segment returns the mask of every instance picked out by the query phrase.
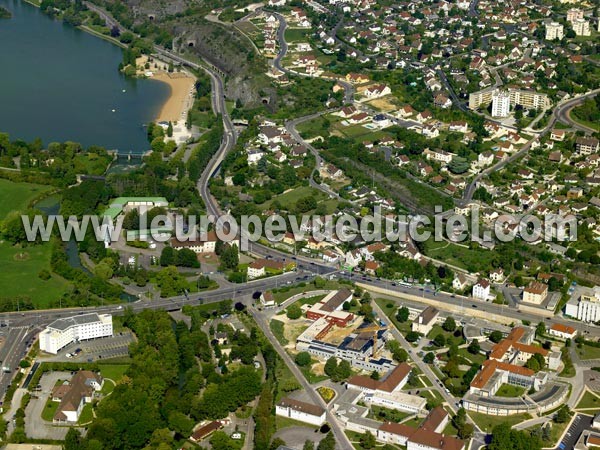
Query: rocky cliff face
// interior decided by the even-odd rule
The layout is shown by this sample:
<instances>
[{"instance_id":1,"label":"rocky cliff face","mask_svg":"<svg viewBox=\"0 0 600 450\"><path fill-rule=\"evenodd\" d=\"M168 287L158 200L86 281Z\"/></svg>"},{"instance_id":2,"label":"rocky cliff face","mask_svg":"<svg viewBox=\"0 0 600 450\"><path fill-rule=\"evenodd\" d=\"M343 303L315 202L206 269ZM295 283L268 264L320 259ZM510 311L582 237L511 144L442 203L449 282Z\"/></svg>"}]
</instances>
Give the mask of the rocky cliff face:
<instances>
[{"instance_id":1,"label":"rocky cliff face","mask_svg":"<svg viewBox=\"0 0 600 450\"><path fill-rule=\"evenodd\" d=\"M205 58L226 75L226 96L235 101L240 100L244 105L253 106L261 104L265 98L272 100L275 91L264 74L266 70L266 62L255 50L250 41L231 25L207 20L205 16L209 10L204 4L190 0L124 0L132 13L135 26L144 28L154 33L164 30L174 37L173 48L183 53L193 54Z\"/></svg>"}]
</instances>

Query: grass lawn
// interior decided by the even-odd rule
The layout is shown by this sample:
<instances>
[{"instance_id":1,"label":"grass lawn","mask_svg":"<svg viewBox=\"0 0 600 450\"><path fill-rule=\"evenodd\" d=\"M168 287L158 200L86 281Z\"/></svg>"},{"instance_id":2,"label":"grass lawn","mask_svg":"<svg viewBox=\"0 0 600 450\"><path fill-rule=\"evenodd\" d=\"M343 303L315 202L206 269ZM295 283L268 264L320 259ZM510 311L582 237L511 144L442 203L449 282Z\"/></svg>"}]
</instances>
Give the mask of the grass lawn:
<instances>
[{"instance_id":1,"label":"grass lawn","mask_svg":"<svg viewBox=\"0 0 600 450\"><path fill-rule=\"evenodd\" d=\"M284 36L287 43L291 43L308 42L308 37L311 32L310 29L286 28L285 34Z\"/></svg>"},{"instance_id":2,"label":"grass lawn","mask_svg":"<svg viewBox=\"0 0 600 450\"><path fill-rule=\"evenodd\" d=\"M288 427L298 427L296 426L304 427L311 431L317 428L306 423L285 417L280 416L276 416L275 420L276 428L277 430Z\"/></svg>"},{"instance_id":3,"label":"grass lawn","mask_svg":"<svg viewBox=\"0 0 600 450\"><path fill-rule=\"evenodd\" d=\"M301 186L296 188L282 194L278 196L274 196L272 200L266 202L259 206L260 210L265 210L270 208L271 203L277 199L281 205L289 206L287 205L294 205L301 198L312 196L314 196L318 202L327 198L325 194L318 190L314 188L307 186Z\"/></svg>"},{"instance_id":4,"label":"grass lawn","mask_svg":"<svg viewBox=\"0 0 600 450\"><path fill-rule=\"evenodd\" d=\"M90 423L93 419L93 413L92 404L90 403L86 403L88 404L85 404L81 412L78 423L81 424Z\"/></svg>"},{"instance_id":5,"label":"grass lawn","mask_svg":"<svg viewBox=\"0 0 600 450\"><path fill-rule=\"evenodd\" d=\"M398 309L398 305L394 301L385 299L377 298L375 301L385 314L402 334L405 335L411 330L411 326L409 321L402 323L398 322L395 316Z\"/></svg>"},{"instance_id":6,"label":"grass lawn","mask_svg":"<svg viewBox=\"0 0 600 450\"><path fill-rule=\"evenodd\" d=\"M69 285L67 281L55 274L48 280L43 280L37 276L44 269L51 272L50 267L51 248L49 243L24 248L17 248L3 241L0 245L0 286L2 286L2 296L8 297L27 296L31 299L36 308L40 309L47 308L57 303L59 298L67 291Z\"/></svg>"},{"instance_id":7,"label":"grass lawn","mask_svg":"<svg viewBox=\"0 0 600 450\"><path fill-rule=\"evenodd\" d=\"M431 332L427 336L427 338L433 340L438 334L442 334L446 340L447 343L446 346L450 346L450 341L457 345L461 345L465 343L464 337L463 339L461 332L458 337L454 337L454 332L448 332L444 330L441 326L436 324L432 328Z\"/></svg>"},{"instance_id":8,"label":"grass lawn","mask_svg":"<svg viewBox=\"0 0 600 450\"><path fill-rule=\"evenodd\" d=\"M299 367L301 371L309 383L312 384L318 383L325 380L329 379L330 378L326 375L317 375L313 373L310 367Z\"/></svg>"},{"instance_id":9,"label":"grass lawn","mask_svg":"<svg viewBox=\"0 0 600 450\"><path fill-rule=\"evenodd\" d=\"M9 181L4 179L0 179L0 220L4 219L9 212L21 210L28 208L30 202L40 195L53 189L53 187L49 186L27 183L18 183Z\"/></svg>"},{"instance_id":10,"label":"grass lawn","mask_svg":"<svg viewBox=\"0 0 600 450\"><path fill-rule=\"evenodd\" d=\"M580 401L577 405L575 409L590 408L600 408L600 398L596 395L590 392L586 392Z\"/></svg>"},{"instance_id":11,"label":"grass lawn","mask_svg":"<svg viewBox=\"0 0 600 450\"><path fill-rule=\"evenodd\" d=\"M480 365L484 362L486 358L484 355L480 354L473 354L468 352L467 348L460 348L458 354L474 363L480 364Z\"/></svg>"},{"instance_id":12,"label":"grass lawn","mask_svg":"<svg viewBox=\"0 0 600 450\"><path fill-rule=\"evenodd\" d=\"M273 334L281 345L285 346L289 343L287 339L285 338L284 333L284 323L278 320L274 319L273 318L270 322L270 328Z\"/></svg>"},{"instance_id":13,"label":"grass lawn","mask_svg":"<svg viewBox=\"0 0 600 450\"><path fill-rule=\"evenodd\" d=\"M453 436L457 436L458 432L457 428L456 428L452 422L453 421L449 421L449 422L445 428L442 432L442 434L447 435Z\"/></svg>"},{"instance_id":14,"label":"grass lawn","mask_svg":"<svg viewBox=\"0 0 600 450\"><path fill-rule=\"evenodd\" d=\"M415 417L403 423L405 425L416 428L423 422L423 419L418 417Z\"/></svg>"},{"instance_id":15,"label":"grass lawn","mask_svg":"<svg viewBox=\"0 0 600 450\"><path fill-rule=\"evenodd\" d=\"M60 404L60 402L55 402L50 398L49 398L42 412L41 416L43 420L47 421L52 422L55 415Z\"/></svg>"},{"instance_id":16,"label":"grass lawn","mask_svg":"<svg viewBox=\"0 0 600 450\"><path fill-rule=\"evenodd\" d=\"M467 413L473 420L483 431L490 432L496 426L505 423L512 427L514 425L529 419L531 419L531 415L526 413L507 416L493 416L475 412L467 411Z\"/></svg>"},{"instance_id":17,"label":"grass lawn","mask_svg":"<svg viewBox=\"0 0 600 450\"><path fill-rule=\"evenodd\" d=\"M379 406L374 405L370 407L370 412L368 413L368 417L379 421L400 422L413 414L401 411L391 409Z\"/></svg>"},{"instance_id":18,"label":"grass lawn","mask_svg":"<svg viewBox=\"0 0 600 450\"><path fill-rule=\"evenodd\" d=\"M464 268L470 271L476 271L483 267L487 267L491 266L491 262L495 255L493 252L480 250L473 250L455 244L451 244L447 242L436 242L432 239L425 241L426 255L432 258L442 260L449 264Z\"/></svg>"},{"instance_id":19,"label":"grass lawn","mask_svg":"<svg viewBox=\"0 0 600 450\"><path fill-rule=\"evenodd\" d=\"M596 359L600 359L600 348L594 347L587 345L583 344L580 348L577 344L576 351L579 356L582 360Z\"/></svg>"},{"instance_id":20,"label":"grass lawn","mask_svg":"<svg viewBox=\"0 0 600 450\"><path fill-rule=\"evenodd\" d=\"M500 397L520 397L525 393L525 389L521 387L507 384L503 384L497 391L496 395Z\"/></svg>"},{"instance_id":21,"label":"grass lawn","mask_svg":"<svg viewBox=\"0 0 600 450\"><path fill-rule=\"evenodd\" d=\"M50 306L52 302L56 302L68 288L69 282L53 274L49 280L45 281L38 277L39 272L44 269L50 272L50 257L51 249L49 243L30 247L23 249L12 246L4 241L0 246L0 284L2 288L2 296L13 297L21 295L29 297L37 308L45 308ZM53 189L54 187L27 183L14 183L0 178L0 221L4 219L9 212L22 210L27 208L31 202L41 195Z\"/></svg>"},{"instance_id":22,"label":"grass lawn","mask_svg":"<svg viewBox=\"0 0 600 450\"><path fill-rule=\"evenodd\" d=\"M118 382L122 379L125 373L129 367L129 365L122 364L116 365L118 364L101 364L100 367L100 371L103 378L107 378L112 380Z\"/></svg>"}]
</instances>

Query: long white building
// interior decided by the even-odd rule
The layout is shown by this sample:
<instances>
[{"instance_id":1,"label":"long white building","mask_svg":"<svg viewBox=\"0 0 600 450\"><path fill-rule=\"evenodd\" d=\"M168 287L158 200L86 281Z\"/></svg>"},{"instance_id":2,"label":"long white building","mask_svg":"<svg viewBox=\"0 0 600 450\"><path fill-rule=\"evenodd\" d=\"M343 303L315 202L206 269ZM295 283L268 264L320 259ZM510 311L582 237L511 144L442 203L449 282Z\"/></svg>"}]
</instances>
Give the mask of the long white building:
<instances>
[{"instance_id":1,"label":"long white building","mask_svg":"<svg viewBox=\"0 0 600 450\"><path fill-rule=\"evenodd\" d=\"M565 314L582 321L589 322L596 322L600 320L600 285L592 288L581 286L577 286L572 295L565 308Z\"/></svg>"},{"instance_id":2,"label":"long white building","mask_svg":"<svg viewBox=\"0 0 600 450\"><path fill-rule=\"evenodd\" d=\"M66 318L58 319L47 326L45 330L39 334L40 346L40 350L47 353L56 354L63 348L73 342L113 336L113 329L112 316L109 314L103 314L92 313Z\"/></svg>"}]
</instances>

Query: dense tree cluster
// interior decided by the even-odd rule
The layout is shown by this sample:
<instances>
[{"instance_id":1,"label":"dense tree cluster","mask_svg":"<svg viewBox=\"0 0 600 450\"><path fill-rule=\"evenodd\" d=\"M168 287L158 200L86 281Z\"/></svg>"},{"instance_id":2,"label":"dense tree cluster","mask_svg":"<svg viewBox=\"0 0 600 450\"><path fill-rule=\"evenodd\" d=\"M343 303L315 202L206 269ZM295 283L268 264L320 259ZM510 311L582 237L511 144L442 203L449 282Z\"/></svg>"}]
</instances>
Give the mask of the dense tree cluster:
<instances>
[{"instance_id":1,"label":"dense tree cluster","mask_svg":"<svg viewBox=\"0 0 600 450\"><path fill-rule=\"evenodd\" d=\"M183 248L176 250L166 245L161 252L160 260L160 265L164 267L171 266L177 266L195 268L199 268L200 264L198 260L198 257L194 251L188 248Z\"/></svg>"},{"instance_id":2,"label":"dense tree cluster","mask_svg":"<svg viewBox=\"0 0 600 450\"><path fill-rule=\"evenodd\" d=\"M540 450L542 447L542 442L539 437L533 435L526 431L515 430L508 424L502 424L493 428L491 441L488 447L489 450Z\"/></svg>"}]
</instances>

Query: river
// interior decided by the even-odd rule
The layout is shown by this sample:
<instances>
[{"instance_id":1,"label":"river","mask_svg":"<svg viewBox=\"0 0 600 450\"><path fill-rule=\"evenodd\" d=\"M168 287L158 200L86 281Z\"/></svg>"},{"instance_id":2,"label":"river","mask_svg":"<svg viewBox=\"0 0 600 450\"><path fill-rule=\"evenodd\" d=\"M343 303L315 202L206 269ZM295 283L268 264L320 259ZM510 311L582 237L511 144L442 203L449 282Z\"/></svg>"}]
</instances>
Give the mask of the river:
<instances>
[{"instance_id":1,"label":"river","mask_svg":"<svg viewBox=\"0 0 600 450\"><path fill-rule=\"evenodd\" d=\"M53 141L74 141L86 146L99 145L125 153L142 153L149 149L144 125L154 120L170 93L170 88L164 83L154 80L126 78L117 71L122 58L122 50L109 42L44 15L38 8L19 0L0 0L0 4L12 12L12 19L0 19L0 132L8 132L12 139L32 140L38 137L46 144Z\"/></svg>"}]
</instances>

